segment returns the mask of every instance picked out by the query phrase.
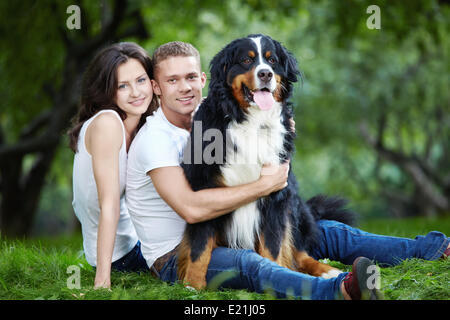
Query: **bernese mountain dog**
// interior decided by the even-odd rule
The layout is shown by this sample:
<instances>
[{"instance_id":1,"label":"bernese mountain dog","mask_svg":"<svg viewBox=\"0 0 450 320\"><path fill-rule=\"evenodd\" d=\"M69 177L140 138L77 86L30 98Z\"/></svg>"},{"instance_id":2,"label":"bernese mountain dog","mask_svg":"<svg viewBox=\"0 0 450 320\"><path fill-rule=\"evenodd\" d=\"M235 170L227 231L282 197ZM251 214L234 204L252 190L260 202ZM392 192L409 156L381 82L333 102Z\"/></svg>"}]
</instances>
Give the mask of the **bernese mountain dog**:
<instances>
[{"instance_id":1,"label":"bernese mountain dog","mask_svg":"<svg viewBox=\"0 0 450 320\"><path fill-rule=\"evenodd\" d=\"M281 164L291 157L294 150L295 133L289 120L293 117L292 105L289 101L294 84L300 75L295 57L278 42L266 35L256 34L232 41L215 56L210 64L211 77L208 94L195 113L190 139L185 149L182 167L193 191L209 188L239 185L256 181L260 176L262 165L266 163ZM288 187L243 206L234 211L209 221L187 225L182 242L178 248L178 275L180 280L197 289L206 287L206 274L212 251L216 246L224 246L233 248L252 249L282 266L315 276L334 277L341 271L313 259L307 253L317 244L318 236L317 219L330 219L352 224L353 213L345 209L346 202L340 198L331 198L320 195L304 202L298 194L298 184L291 169L288 178Z\"/></svg>"}]
</instances>

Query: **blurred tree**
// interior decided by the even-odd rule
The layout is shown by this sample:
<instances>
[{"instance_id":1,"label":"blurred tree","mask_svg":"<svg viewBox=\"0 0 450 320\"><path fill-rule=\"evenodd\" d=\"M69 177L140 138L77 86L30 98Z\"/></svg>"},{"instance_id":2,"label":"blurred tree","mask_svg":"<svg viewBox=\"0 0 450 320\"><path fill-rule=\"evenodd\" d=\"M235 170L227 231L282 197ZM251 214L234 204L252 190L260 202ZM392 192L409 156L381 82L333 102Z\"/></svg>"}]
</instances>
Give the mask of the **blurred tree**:
<instances>
[{"instance_id":1,"label":"blurred tree","mask_svg":"<svg viewBox=\"0 0 450 320\"><path fill-rule=\"evenodd\" d=\"M131 7L126 0L104 1L97 3L77 1L78 5L81 9L81 30L69 30L66 25L66 21L70 15L66 13L66 8L72 3L46 0L37 2L2 2L0 31L3 35L1 43L4 47L1 51L2 82L11 85L1 89L5 104L0 129L0 229L3 236L26 236L30 231L45 180L62 137L77 109L81 79L85 68L95 52L105 44L132 36L142 39L147 38L149 34L138 9Z\"/></svg>"},{"instance_id":2,"label":"blurred tree","mask_svg":"<svg viewBox=\"0 0 450 320\"><path fill-rule=\"evenodd\" d=\"M280 6L280 2L249 1L246 7L241 1L229 1L221 14L205 11L199 18L205 24L201 36L202 57L210 59L224 43L249 33L266 33L283 42L297 58L303 74L303 83L295 90L294 102L298 134L296 159L293 164L303 190L308 196L320 192L339 193L356 201L356 207L365 213L372 212L378 216L383 213L398 216L448 213L450 196L449 111L449 44L449 6L439 1L410 1L406 7L404 1L299 1L289 6L288 13L278 14L274 7ZM367 27L367 7L375 3L380 7L381 30L372 30ZM255 6L271 7L262 13L253 11Z\"/></svg>"},{"instance_id":3,"label":"blurred tree","mask_svg":"<svg viewBox=\"0 0 450 320\"><path fill-rule=\"evenodd\" d=\"M303 30L292 34L308 35L317 30L328 30L320 33L320 40L310 42L304 39L302 45L310 46L309 57L304 65L307 85L298 97L301 107L300 113L303 117L299 121L309 139L299 141L300 145L315 154L319 143L321 156L326 148L331 156L328 179L334 182L335 189L350 192L357 198L370 199L371 206L380 209L379 204L396 216L448 214L450 210L450 97L448 72L450 67L449 4L438 1L410 1L406 7L403 1L375 1L381 8L381 30L371 30L366 26L368 1L335 2L323 15L319 15ZM317 13L320 7L309 9L310 15Z\"/></svg>"},{"instance_id":4,"label":"blurred tree","mask_svg":"<svg viewBox=\"0 0 450 320\"><path fill-rule=\"evenodd\" d=\"M203 10L221 12L223 5L212 0L179 0L150 2L142 0L126 0L72 1L41 0L41 1L6 2L0 3L0 31L2 35L0 43L0 82L5 85L0 87L0 93L3 98L0 119L0 231L3 236L21 236L30 234L43 192L52 198L59 194L68 194L66 187L61 192L44 188L50 173L52 181L59 179L55 176L64 174L70 178L71 163L67 162L69 152L66 145L61 146L61 140L66 143L65 132L69 126L71 118L75 115L79 101L80 84L84 70L95 52L102 47L110 43L123 40L137 41L145 47L155 47L165 42L176 39L192 42L197 45L195 40L201 31L201 23L197 18ZM72 15L76 12L67 9L74 4L80 8L81 18L81 28L71 30L68 26L74 23ZM46 199L40 204L53 209L60 199ZM257 10L263 10L268 1L250 1ZM149 33L153 25L158 29L158 38ZM291 6L285 1L283 12L287 12ZM54 163L59 151L59 163Z\"/></svg>"},{"instance_id":5,"label":"blurred tree","mask_svg":"<svg viewBox=\"0 0 450 320\"><path fill-rule=\"evenodd\" d=\"M359 130L365 142L376 153L378 160L375 170L375 176L379 181L379 185L388 185L386 189L382 188L382 194L397 210L397 215L416 214L433 215L437 213L450 213L450 96L449 92L450 82L449 74L450 68L450 31L448 23L450 8L433 1L412 4L402 10L394 7L386 10L386 26L392 30L394 39L399 44L394 48L385 48L382 55L367 53L368 61L364 61L365 67L358 66L364 73L384 83L384 88L373 98L378 107L373 114L371 124L363 119L359 120ZM385 164L396 167L401 173L403 181L399 184L387 182L381 170ZM355 86L361 93L370 89L370 83L361 81ZM391 65L391 71L380 71L380 66ZM398 25L398 18L405 19L404 25ZM386 41L377 37L380 44ZM399 55L399 49L403 54Z\"/></svg>"},{"instance_id":6,"label":"blurred tree","mask_svg":"<svg viewBox=\"0 0 450 320\"><path fill-rule=\"evenodd\" d=\"M205 70L212 57L229 41L253 33L265 33L282 42L297 58L304 76L293 97L296 113L297 133L297 153L292 165L299 179L301 190L305 197L321 192L336 193L351 198L355 208L365 214L402 216L424 214L448 213L450 172L449 150L450 52L449 22L450 12L448 2L435 0L419 1L378 0L374 1L349 0L345 1L279 0L231 0L220 2L209 0L178 0L162 1L126 0L73 1L39 0L41 1L0 2L0 95L2 99L0 118L0 230L3 235L21 235L29 233L38 205L45 207L41 214L56 210L59 202L70 203L71 155L63 136L76 110L82 73L93 53L105 44L124 39L137 41L150 51L166 41L179 40L193 43L202 53L202 64ZM81 30L70 30L66 27L67 7L75 3L81 8ZM373 4L380 6L381 30L367 29L367 7ZM43 191L49 198L39 204Z\"/></svg>"}]
</instances>

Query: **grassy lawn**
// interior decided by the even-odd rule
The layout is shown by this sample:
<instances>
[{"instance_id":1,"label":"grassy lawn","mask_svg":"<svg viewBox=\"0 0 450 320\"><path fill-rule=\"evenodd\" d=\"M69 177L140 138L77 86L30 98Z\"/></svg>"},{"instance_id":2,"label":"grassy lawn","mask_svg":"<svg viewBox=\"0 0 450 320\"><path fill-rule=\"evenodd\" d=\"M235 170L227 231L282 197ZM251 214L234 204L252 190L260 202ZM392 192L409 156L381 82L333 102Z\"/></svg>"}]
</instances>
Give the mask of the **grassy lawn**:
<instances>
[{"instance_id":1,"label":"grassy lawn","mask_svg":"<svg viewBox=\"0 0 450 320\"><path fill-rule=\"evenodd\" d=\"M52 300L69 299L87 300L96 299L155 299L159 300L172 299L274 299L270 294L256 294L241 290L226 290L220 291L208 290L193 292L180 285L169 285L153 278L149 275L113 272L112 277L112 290L92 290L95 273L85 260L82 251L82 240L80 234L75 236L21 241L1 241L0 248L0 299L48 299ZM446 300L450 299L450 261L426 261L412 258L394 267L381 269L382 279L381 287L386 299L433 299ZM418 219L396 220L379 220L361 223L360 228L369 232L410 238L436 229L450 236L450 217L433 220ZM80 289L70 289L67 284L77 284L69 278L73 273L67 273L67 268L72 265L80 268ZM332 260L331 264L347 271L352 268Z\"/></svg>"}]
</instances>

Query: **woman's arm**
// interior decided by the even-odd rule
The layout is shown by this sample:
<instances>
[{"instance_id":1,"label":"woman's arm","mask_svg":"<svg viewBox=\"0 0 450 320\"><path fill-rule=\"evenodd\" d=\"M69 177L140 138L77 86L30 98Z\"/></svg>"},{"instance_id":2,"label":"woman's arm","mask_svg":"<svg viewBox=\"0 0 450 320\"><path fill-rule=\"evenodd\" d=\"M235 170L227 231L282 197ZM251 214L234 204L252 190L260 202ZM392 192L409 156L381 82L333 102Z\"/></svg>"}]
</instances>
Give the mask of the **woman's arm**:
<instances>
[{"instance_id":1,"label":"woman's arm","mask_svg":"<svg viewBox=\"0 0 450 320\"><path fill-rule=\"evenodd\" d=\"M264 166L261 172L261 177L256 181L248 184L230 187L225 187L206 189L194 192L191 188L185 176L182 168L177 166L156 168L148 172L157 191L165 202L170 206L187 222L191 224L212 219L236 209L261 197L284 188L287 184L287 180L289 168L289 162L279 166Z\"/></svg>"},{"instance_id":2,"label":"woman's arm","mask_svg":"<svg viewBox=\"0 0 450 320\"><path fill-rule=\"evenodd\" d=\"M92 122L87 131L86 136L86 146L92 157L93 170L97 188L100 211L97 240L97 258L96 275L94 284L94 288L109 288L112 258L118 221L120 216L119 160L119 153L123 140L121 124L115 116L109 113L106 113L99 116Z\"/></svg>"}]
</instances>

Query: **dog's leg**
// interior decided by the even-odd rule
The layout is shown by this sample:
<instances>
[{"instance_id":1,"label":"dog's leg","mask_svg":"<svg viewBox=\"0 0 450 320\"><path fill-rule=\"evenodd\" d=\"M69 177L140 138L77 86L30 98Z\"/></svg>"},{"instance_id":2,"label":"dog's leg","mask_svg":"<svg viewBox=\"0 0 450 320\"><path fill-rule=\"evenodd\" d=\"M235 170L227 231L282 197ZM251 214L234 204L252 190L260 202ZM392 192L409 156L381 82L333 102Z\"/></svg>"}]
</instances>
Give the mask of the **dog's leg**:
<instances>
[{"instance_id":1,"label":"dog's leg","mask_svg":"<svg viewBox=\"0 0 450 320\"><path fill-rule=\"evenodd\" d=\"M206 287L206 275L211 257L212 251L217 245L214 237L209 237L203 249L199 252L198 248L192 248L186 236L186 234L179 248L178 265L178 276L186 285L194 287L196 289L202 289Z\"/></svg>"},{"instance_id":2,"label":"dog's leg","mask_svg":"<svg viewBox=\"0 0 450 320\"><path fill-rule=\"evenodd\" d=\"M305 251L301 251L295 250L294 257L297 265L298 271L309 274L315 276L320 276L326 279L336 277L341 271L326 264L321 263L308 255Z\"/></svg>"},{"instance_id":3,"label":"dog's leg","mask_svg":"<svg viewBox=\"0 0 450 320\"><path fill-rule=\"evenodd\" d=\"M273 257L273 256L269 249L265 244L264 237L263 235L260 235L259 241L257 246L256 249L257 249L256 252L263 257L268 259L272 261L276 261L276 257Z\"/></svg>"},{"instance_id":4,"label":"dog's leg","mask_svg":"<svg viewBox=\"0 0 450 320\"><path fill-rule=\"evenodd\" d=\"M274 249L271 250L266 246L263 235L261 235L257 247L257 253L263 257L275 262L279 265L285 267L289 268L295 271L298 271L293 267L292 260L293 262L292 251L292 246L289 239L284 239L282 243L278 253L277 252L275 257L273 253Z\"/></svg>"}]
</instances>

